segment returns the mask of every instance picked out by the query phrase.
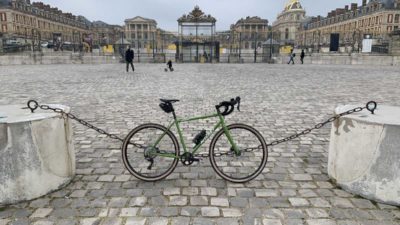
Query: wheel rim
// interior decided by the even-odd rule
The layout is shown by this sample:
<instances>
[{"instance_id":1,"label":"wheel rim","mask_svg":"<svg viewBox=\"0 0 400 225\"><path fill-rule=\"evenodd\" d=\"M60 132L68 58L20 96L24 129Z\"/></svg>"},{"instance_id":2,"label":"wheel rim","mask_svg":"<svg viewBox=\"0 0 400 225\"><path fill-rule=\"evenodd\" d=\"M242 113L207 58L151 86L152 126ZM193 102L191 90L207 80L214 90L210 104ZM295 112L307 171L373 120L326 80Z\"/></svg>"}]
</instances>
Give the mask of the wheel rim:
<instances>
[{"instance_id":1,"label":"wheel rim","mask_svg":"<svg viewBox=\"0 0 400 225\"><path fill-rule=\"evenodd\" d=\"M168 154L178 156L178 144L169 132L165 135L157 146L153 146L157 140L166 130L156 126L152 126L148 125L134 130L127 137L124 142L123 149L123 155L124 163L129 171L135 176L142 180L153 181L162 179L169 175L174 169L178 163L178 159L169 157L160 156L159 153ZM152 158L153 163L150 162ZM151 168L148 167L152 164Z\"/></svg>"},{"instance_id":2,"label":"wheel rim","mask_svg":"<svg viewBox=\"0 0 400 225\"><path fill-rule=\"evenodd\" d=\"M229 130L235 143L241 152L241 154L237 156L232 151L231 145L224 132L220 131L214 140L211 145L211 153L214 157L210 158L212 164L217 173L223 178L232 182L246 182L255 178L261 173L265 166L267 159L267 148L264 140L258 132L246 126L237 125L233 125L228 127ZM251 152L243 151L245 149L250 149L250 148L255 150ZM224 155L227 153L232 153L229 155ZM219 154L223 154L223 156L219 156Z\"/></svg>"}]
</instances>

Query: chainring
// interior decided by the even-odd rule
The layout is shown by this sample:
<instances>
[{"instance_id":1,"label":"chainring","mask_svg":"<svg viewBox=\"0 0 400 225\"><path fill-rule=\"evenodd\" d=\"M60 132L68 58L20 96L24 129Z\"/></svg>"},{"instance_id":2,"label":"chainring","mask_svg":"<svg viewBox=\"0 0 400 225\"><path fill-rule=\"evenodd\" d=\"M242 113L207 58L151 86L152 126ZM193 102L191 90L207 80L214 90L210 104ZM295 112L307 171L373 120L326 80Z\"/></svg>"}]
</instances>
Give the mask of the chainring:
<instances>
[{"instance_id":1,"label":"chainring","mask_svg":"<svg viewBox=\"0 0 400 225\"><path fill-rule=\"evenodd\" d=\"M180 159L183 165L188 166L192 165L194 163L195 159L192 153L188 152L185 153L180 156Z\"/></svg>"}]
</instances>

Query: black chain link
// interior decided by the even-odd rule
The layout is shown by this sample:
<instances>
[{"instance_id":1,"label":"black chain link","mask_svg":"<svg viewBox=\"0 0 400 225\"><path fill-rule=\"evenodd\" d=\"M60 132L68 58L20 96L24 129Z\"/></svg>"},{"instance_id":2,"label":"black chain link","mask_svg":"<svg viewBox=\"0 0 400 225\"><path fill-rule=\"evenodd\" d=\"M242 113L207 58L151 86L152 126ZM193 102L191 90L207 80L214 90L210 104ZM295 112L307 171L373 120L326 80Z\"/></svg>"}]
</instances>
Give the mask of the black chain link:
<instances>
[{"instance_id":1,"label":"black chain link","mask_svg":"<svg viewBox=\"0 0 400 225\"><path fill-rule=\"evenodd\" d=\"M277 140L267 144L267 147L277 145L282 143L287 142L310 133L314 130L323 128L327 124L335 121L344 116L363 111L365 109L369 110L373 114L377 107L377 103L373 101L369 101L365 107L358 107L336 115L321 123L316 124L313 128L306 129L301 132L282 139ZM32 113L38 108L45 110L51 110L57 113L60 113L63 117L67 117L78 122L83 125L89 128L94 130L99 133L105 135L110 138L124 142L124 139L121 138L114 134L111 134L102 129L95 126L82 119L80 119L71 113L66 113L63 109L50 107L49 105L39 105L37 101L31 99L28 103L28 107ZM235 155L235 151L229 151L222 153L215 153L214 156L216 157L227 156L231 156ZM253 152L257 150L262 148L262 144L257 147L242 149L241 152ZM196 157L203 158L208 158L210 154L206 153L201 153L193 155ZM136 147L142 148L146 148L146 146L129 142ZM162 153L170 153L166 151L158 150Z\"/></svg>"},{"instance_id":2,"label":"black chain link","mask_svg":"<svg viewBox=\"0 0 400 225\"><path fill-rule=\"evenodd\" d=\"M32 113L38 108L39 108L43 110L50 110L60 114L65 118L66 117L72 120L74 120L83 125L89 128L94 130L99 133L105 135L110 138L113 139L118 140L123 143L124 139L121 138L114 134L111 134L102 129L95 126L84 120L79 118L73 114L65 112L63 109L49 106L50 105L39 105L36 101L32 100L31 99L28 103L28 107L32 112Z\"/></svg>"},{"instance_id":3,"label":"black chain link","mask_svg":"<svg viewBox=\"0 0 400 225\"><path fill-rule=\"evenodd\" d=\"M346 115L349 115L358 112L360 112L365 109L368 109L368 103L366 107L358 107L347 111L336 115L321 123L316 124L314 127L307 129L299 133L291 135L291 136L281 139L274 141L266 145L269 146L273 146L298 138L298 137L306 135L312 132L313 130L320 129L326 125L327 124L333 122Z\"/></svg>"}]
</instances>

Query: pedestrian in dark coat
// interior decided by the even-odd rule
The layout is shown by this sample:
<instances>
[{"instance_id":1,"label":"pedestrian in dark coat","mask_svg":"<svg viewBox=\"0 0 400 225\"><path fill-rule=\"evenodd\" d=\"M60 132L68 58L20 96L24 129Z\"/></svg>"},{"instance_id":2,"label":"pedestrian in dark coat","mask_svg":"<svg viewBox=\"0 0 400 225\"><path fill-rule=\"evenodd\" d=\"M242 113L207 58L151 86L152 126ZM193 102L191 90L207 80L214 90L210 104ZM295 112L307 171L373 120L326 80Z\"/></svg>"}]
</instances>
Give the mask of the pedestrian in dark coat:
<instances>
[{"instance_id":1,"label":"pedestrian in dark coat","mask_svg":"<svg viewBox=\"0 0 400 225\"><path fill-rule=\"evenodd\" d=\"M131 65L132 71L136 70L134 68L133 62L134 56L134 52L130 47L129 45L128 48L125 53L126 69L127 73L129 70L129 65Z\"/></svg>"},{"instance_id":2,"label":"pedestrian in dark coat","mask_svg":"<svg viewBox=\"0 0 400 225\"><path fill-rule=\"evenodd\" d=\"M305 54L304 49L303 49L300 55L300 59L302 64L304 64L304 60Z\"/></svg>"}]
</instances>

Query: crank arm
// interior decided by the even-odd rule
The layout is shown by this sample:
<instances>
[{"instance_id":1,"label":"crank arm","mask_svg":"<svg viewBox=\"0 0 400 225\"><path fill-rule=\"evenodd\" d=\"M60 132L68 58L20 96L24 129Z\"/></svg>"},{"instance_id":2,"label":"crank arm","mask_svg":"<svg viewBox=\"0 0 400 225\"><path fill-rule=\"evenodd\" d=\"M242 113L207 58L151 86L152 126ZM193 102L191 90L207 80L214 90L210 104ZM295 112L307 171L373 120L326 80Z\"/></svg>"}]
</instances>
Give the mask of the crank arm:
<instances>
[{"instance_id":1,"label":"crank arm","mask_svg":"<svg viewBox=\"0 0 400 225\"><path fill-rule=\"evenodd\" d=\"M154 163L154 159L149 159L147 160L151 163L150 164L147 168L149 170L151 170Z\"/></svg>"}]
</instances>

